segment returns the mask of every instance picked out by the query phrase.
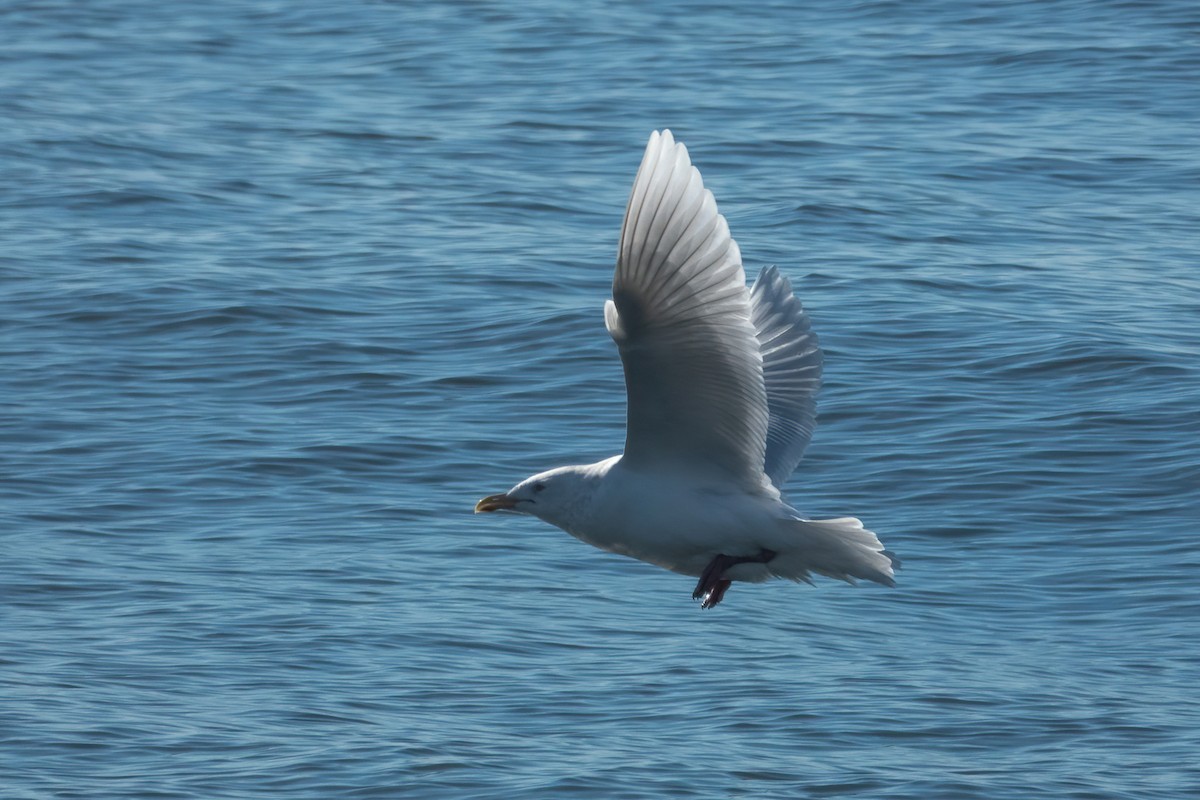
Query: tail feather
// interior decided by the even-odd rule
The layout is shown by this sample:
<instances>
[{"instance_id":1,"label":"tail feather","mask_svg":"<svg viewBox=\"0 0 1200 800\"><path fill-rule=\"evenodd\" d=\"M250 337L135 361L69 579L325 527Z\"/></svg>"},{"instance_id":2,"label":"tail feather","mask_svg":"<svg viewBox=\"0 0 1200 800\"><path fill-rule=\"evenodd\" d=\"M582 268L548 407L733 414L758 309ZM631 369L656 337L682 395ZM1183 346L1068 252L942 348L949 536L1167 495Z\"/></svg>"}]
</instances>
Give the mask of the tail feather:
<instances>
[{"instance_id":1,"label":"tail feather","mask_svg":"<svg viewBox=\"0 0 1200 800\"><path fill-rule=\"evenodd\" d=\"M824 520L789 519L784 522L789 528L788 537L790 547L784 548L768 565L769 572L778 577L811 583L810 572L854 583L859 578L890 586L895 586L894 572L900 565L899 559L886 550L874 532L866 529L859 519L848 517Z\"/></svg>"}]
</instances>

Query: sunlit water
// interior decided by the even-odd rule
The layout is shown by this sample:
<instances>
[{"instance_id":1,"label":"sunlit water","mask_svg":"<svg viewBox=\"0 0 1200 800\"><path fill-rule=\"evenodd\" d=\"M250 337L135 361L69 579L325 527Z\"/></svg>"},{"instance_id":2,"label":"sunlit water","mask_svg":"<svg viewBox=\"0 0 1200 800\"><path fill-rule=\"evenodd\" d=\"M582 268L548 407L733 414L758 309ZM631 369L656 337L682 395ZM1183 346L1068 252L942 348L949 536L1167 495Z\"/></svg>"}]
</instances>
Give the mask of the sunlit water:
<instances>
[{"instance_id":1,"label":"sunlit water","mask_svg":"<svg viewBox=\"0 0 1200 800\"><path fill-rule=\"evenodd\" d=\"M631 4L627 3L111 3L8 3L0 13L0 383L0 795L6 798L660 798L664 797L1181 798L1200 796L1200 554L1200 190L1200 13L1193 2ZM702 613L685 578L591 549L534 519L471 515L473 501L554 464L595 460L621 450L624 397L619 362L601 322L623 205L649 131L667 126L687 143L727 216L751 272L772 262L793 279L827 351L819 431L788 492L808 513L860 515L905 560L899 587L736 585L720 608Z\"/></svg>"}]
</instances>

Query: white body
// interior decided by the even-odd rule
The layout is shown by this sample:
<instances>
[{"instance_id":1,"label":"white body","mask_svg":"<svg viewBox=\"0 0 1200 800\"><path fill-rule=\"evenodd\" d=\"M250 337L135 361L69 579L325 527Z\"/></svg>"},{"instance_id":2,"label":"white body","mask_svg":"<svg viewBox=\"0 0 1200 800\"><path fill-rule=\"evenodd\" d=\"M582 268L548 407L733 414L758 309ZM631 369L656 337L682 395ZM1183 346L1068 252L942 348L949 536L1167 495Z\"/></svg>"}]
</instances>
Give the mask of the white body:
<instances>
[{"instance_id":1,"label":"white body","mask_svg":"<svg viewBox=\"0 0 1200 800\"><path fill-rule=\"evenodd\" d=\"M649 475L627 467L619 455L594 464L563 467L528 478L507 494L518 500L514 510L535 515L599 549L641 560L683 575L699 576L716 556L754 557L765 550L778 554L767 563L742 563L729 568L722 576L732 581L761 582L773 577L807 581L811 572L846 580L861 578L891 585L894 563L872 531L865 530L857 519L805 520L768 484L760 492L747 492L717 481L698 480L683 473ZM538 483L545 487L541 492L532 491Z\"/></svg>"},{"instance_id":2,"label":"white body","mask_svg":"<svg viewBox=\"0 0 1200 800\"><path fill-rule=\"evenodd\" d=\"M795 516L778 498L778 492L752 494L721 485L697 483L676 474L657 479L627 468L619 456L593 466L602 474L587 512L561 526L574 536L603 550L630 556L681 574L699 576L715 555L753 556L765 549L777 551L781 546L778 521ZM739 572L729 577L739 580L764 580L769 577L764 564L745 564L732 568Z\"/></svg>"}]
</instances>

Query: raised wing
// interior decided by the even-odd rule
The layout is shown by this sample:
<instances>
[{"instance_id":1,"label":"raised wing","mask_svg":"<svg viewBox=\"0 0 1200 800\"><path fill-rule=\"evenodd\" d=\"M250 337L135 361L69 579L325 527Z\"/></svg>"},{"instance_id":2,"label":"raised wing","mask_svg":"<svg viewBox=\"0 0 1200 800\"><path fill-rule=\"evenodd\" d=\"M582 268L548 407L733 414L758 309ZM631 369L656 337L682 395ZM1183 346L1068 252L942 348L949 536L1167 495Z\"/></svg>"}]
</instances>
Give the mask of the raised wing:
<instances>
[{"instance_id":1,"label":"raised wing","mask_svg":"<svg viewBox=\"0 0 1200 800\"><path fill-rule=\"evenodd\" d=\"M651 135L627 206L613 286L613 299L605 305L606 324L621 353L628 395L627 436L623 462L634 468L671 468L715 474L753 490L764 485L763 469L768 414L759 344L750 317L750 304L738 248L682 144L676 144L669 130Z\"/></svg>"},{"instance_id":2,"label":"raised wing","mask_svg":"<svg viewBox=\"0 0 1200 800\"><path fill-rule=\"evenodd\" d=\"M812 436L816 419L816 395L821 383L823 357L815 334L799 300L794 296L790 283L772 266L762 270L750 293L752 318L761 352L769 414L764 471L780 491L800 460Z\"/></svg>"}]
</instances>

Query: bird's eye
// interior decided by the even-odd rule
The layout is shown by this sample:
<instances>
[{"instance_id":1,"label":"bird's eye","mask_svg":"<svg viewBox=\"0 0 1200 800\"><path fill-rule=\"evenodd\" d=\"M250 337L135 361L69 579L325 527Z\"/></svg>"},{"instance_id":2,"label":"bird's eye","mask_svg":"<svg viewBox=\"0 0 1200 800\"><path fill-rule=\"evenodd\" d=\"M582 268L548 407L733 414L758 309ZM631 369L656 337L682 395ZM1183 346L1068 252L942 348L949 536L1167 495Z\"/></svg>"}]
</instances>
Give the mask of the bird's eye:
<instances>
[{"instance_id":1,"label":"bird's eye","mask_svg":"<svg viewBox=\"0 0 1200 800\"><path fill-rule=\"evenodd\" d=\"M543 491L546 487L544 483L539 482L534 484L533 489L535 493L539 493Z\"/></svg>"}]
</instances>

